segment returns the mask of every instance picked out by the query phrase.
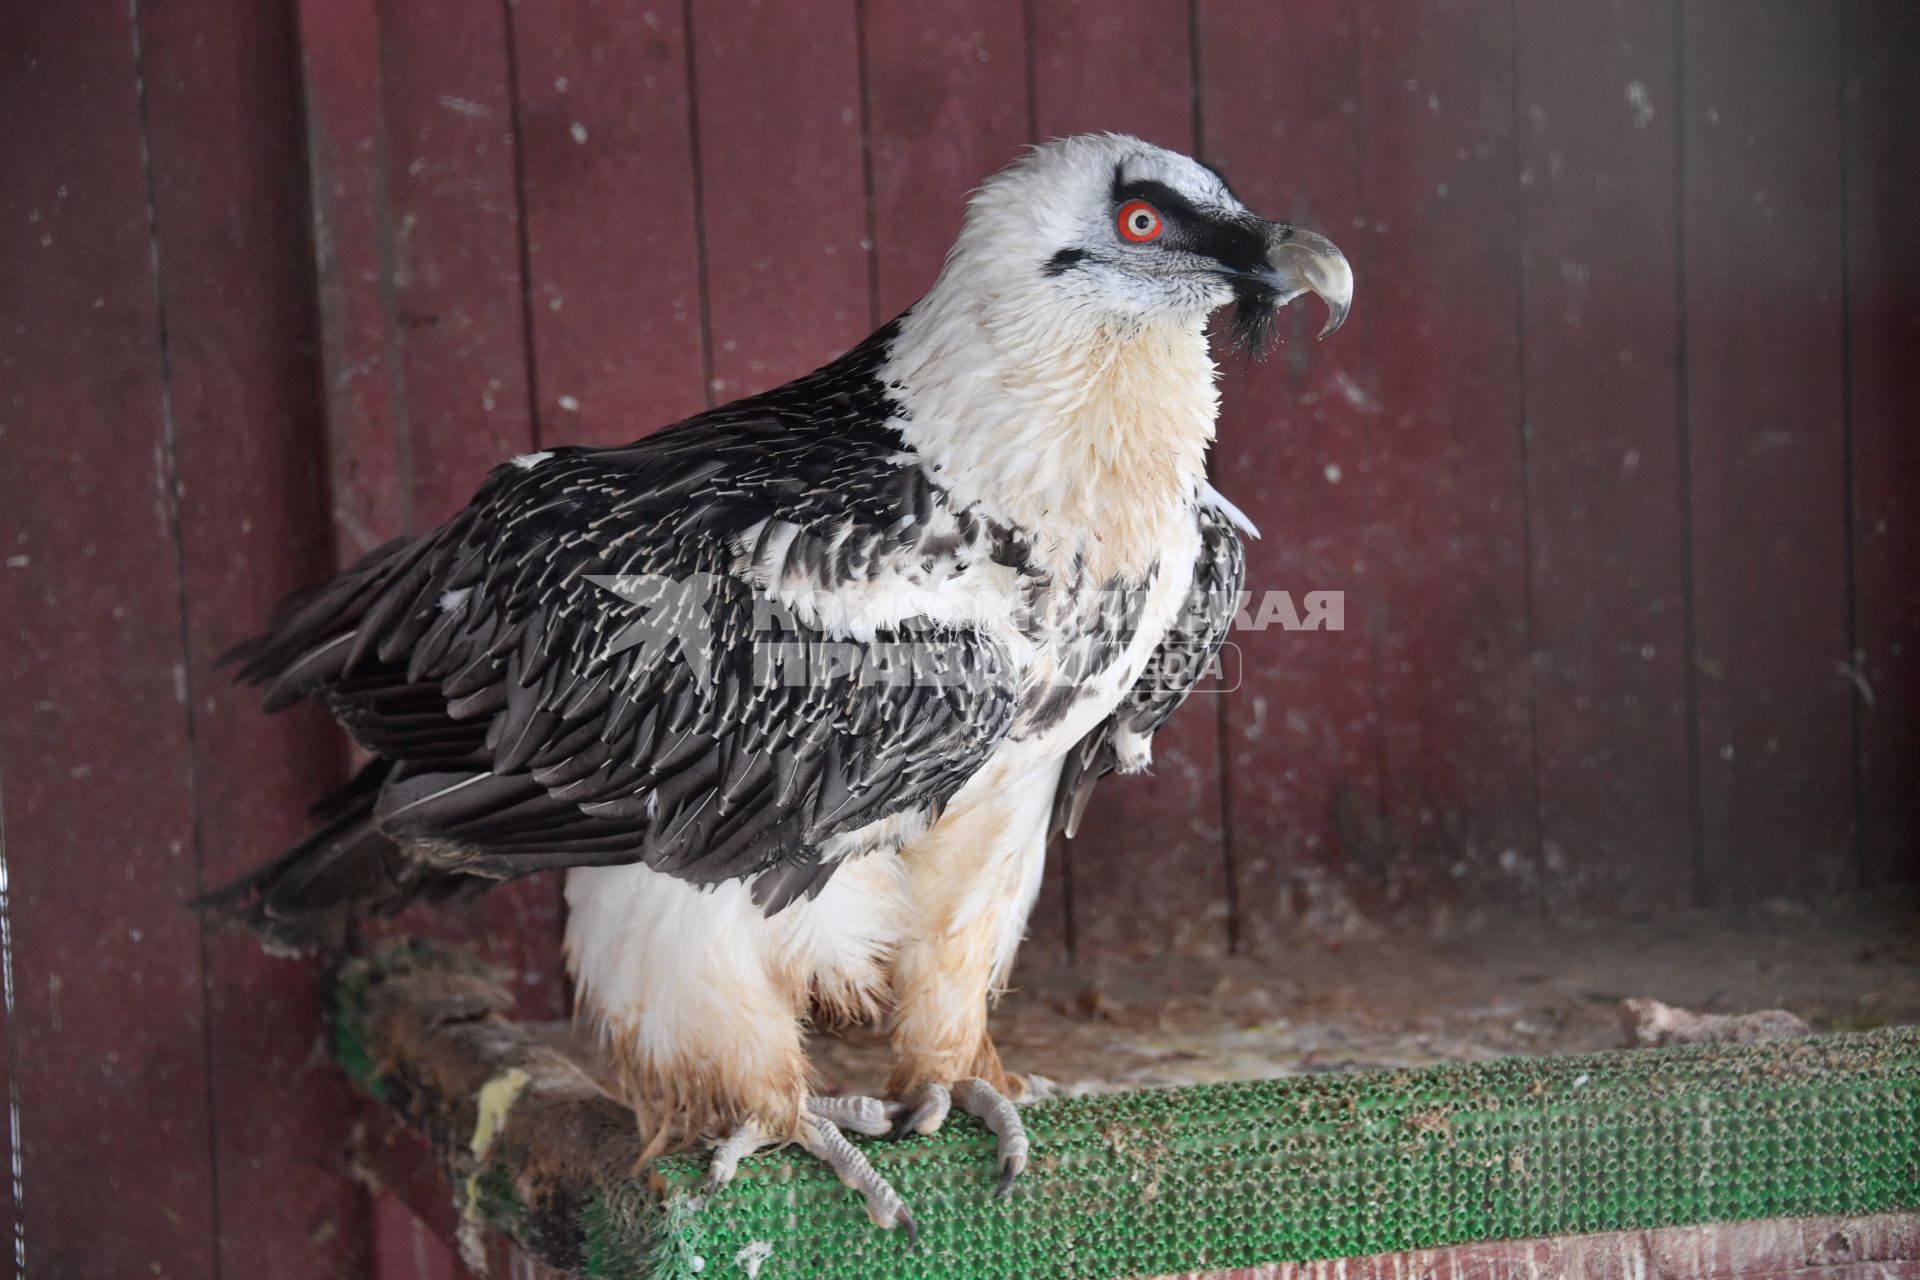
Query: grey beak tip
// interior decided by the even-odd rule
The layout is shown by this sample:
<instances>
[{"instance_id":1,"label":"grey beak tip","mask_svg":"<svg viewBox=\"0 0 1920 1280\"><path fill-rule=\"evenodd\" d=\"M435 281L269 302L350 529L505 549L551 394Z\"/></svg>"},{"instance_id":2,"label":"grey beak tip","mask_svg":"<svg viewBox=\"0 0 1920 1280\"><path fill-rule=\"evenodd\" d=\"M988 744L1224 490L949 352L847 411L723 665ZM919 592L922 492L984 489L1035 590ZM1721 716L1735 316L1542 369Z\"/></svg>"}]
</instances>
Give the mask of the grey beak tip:
<instances>
[{"instance_id":1,"label":"grey beak tip","mask_svg":"<svg viewBox=\"0 0 1920 1280\"><path fill-rule=\"evenodd\" d=\"M1344 323L1350 310L1353 284L1351 267L1339 249L1325 237L1298 227L1286 227L1286 239L1271 252L1273 280L1286 298L1310 291L1320 297L1328 309L1328 317L1316 339L1324 339L1336 332Z\"/></svg>"}]
</instances>

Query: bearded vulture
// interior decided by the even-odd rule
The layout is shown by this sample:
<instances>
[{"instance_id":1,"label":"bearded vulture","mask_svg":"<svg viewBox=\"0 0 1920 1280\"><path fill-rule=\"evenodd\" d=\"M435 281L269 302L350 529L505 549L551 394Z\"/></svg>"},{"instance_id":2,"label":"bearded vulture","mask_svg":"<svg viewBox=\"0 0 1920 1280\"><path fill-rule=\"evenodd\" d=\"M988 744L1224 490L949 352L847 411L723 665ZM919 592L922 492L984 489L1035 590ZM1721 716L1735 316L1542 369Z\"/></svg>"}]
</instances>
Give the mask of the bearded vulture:
<instances>
[{"instance_id":1,"label":"bearded vulture","mask_svg":"<svg viewBox=\"0 0 1920 1280\"><path fill-rule=\"evenodd\" d=\"M385 546L282 612L239 656L270 710L316 698L373 758L305 841L212 899L280 951L342 946L356 920L546 870L566 870L566 954L582 1011L598 1031L651 1154L706 1141L716 1190L752 1151L797 1142L861 1192L878 1226L914 1228L910 1211L843 1133L933 1133L956 1105L998 1135L1003 1189L1027 1164L1027 1140L1013 1105L1029 1088L1003 1067L987 1030L988 1006L1020 943L1051 833L1072 828L1100 776L1146 768L1152 738L1222 641L1242 589L1241 517L1205 478L1219 398L1205 329L1212 312L1233 305L1232 334L1257 351L1283 305L1310 290L1328 306L1324 337L1346 317L1353 279L1342 254L1317 233L1255 216L1211 167L1126 136L1092 134L1037 146L979 187L937 282L911 309L820 370L622 446L553 448L502 464L450 522ZM881 1098L814 1096L802 1033L819 1022L886 1017L895 1063Z\"/></svg>"}]
</instances>

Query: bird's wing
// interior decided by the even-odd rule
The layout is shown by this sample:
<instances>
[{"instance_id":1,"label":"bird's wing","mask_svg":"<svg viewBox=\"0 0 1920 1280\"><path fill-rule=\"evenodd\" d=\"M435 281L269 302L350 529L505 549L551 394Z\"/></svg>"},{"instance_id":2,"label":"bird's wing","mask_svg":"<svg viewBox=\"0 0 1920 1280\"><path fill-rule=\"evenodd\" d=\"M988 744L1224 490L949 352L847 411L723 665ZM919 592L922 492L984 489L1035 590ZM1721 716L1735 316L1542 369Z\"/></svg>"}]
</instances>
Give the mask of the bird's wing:
<instances>
[{"instance_id":1,"label":"bird's wing","mask_svg":"<svg viewBox=\"0 0 1920 1280\"><path fill-rule=\"evenodd\" d=\"M1145 742L1174 713L1208 671L1225 640L1239 604L1245 570L1243 546L1236 528L1245 519L1223 501L1202 505L1197 513L1202 541L1187 602L1131 690L1113 714L1089 731L1069 753L1056 789L1051 830L1073 836L1099 779L1112 771L1143 767ZM1139 747L1142 765L1131 765L1130 745Z\"/></svg>"},{"instance_id":2,"label":"bird's wing","mask_svg":"<svg viewBox=\"0 0 1920 1280\"><path fill-rule=\"evenodd\" d=\"M700 883L753 876L756 898L770 911L823 885L833 866L832 838L895 816L931 815L959 788L1005 732L1014 710L1016 682L1000 642L962 623L909 620L848 636L781 612L751 577L751 566L777 555L779 569L814 586L823 611L924 560L927 531L951 518L917 467L902 466L883 435L827 434L749 410L723 411L628 448L559 450L499 468L467 509L432 535L388 546L287 611L247 652L242 677L268 685L269 708L317 694L365 748L397 761L373 812L380 830L441 867L501 878L556 866L637 861Z\"/></svg>"}]
</instances>

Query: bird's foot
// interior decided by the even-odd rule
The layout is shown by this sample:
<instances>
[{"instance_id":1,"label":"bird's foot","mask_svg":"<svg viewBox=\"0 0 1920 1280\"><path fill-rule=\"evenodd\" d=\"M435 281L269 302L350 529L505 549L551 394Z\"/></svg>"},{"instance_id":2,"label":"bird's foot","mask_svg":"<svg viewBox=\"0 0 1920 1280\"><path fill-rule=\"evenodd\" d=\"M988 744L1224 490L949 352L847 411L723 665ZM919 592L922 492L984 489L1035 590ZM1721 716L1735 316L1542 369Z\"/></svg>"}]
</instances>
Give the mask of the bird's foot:
<instances>
[{"instance_id":1,"label":"bird's foot","mask_svg":"<svg viewBox=\"0 0 1920 1280\"><path fill-rule=\"evenodd\" d=\"M881 1229L904 1228L910 1246L917 1241L917 1225L902 1198L842 1132L843 1127L872 1137L891 1131L901 1105L869 1097L810 1097L802 1113L798 1143L810 1154L825 1163L845 1185L861 1193L870 1219ZM709 1197L732 1180L742 1159L781 1142L767 1137L759 1127L748 1121L727 1138L714 1143L705 1191Z\"/></svg>"},{"instance_id":2,"label":"bird's foot","mask_svg":"<svg viewBox=\"0 0 1920 1280\"><path fill-rule=\"evenodd\" d=\"M954 1107L979 1119L997 1139L1000 1168L999 1195L1006 1196L1028 1163L1029 1141L1015 1103L984 1079L970 1078L954 1082L951 1086L928 1082L906 1092L898 1106L900 1114L893 1131L897 1137L912 1134L930 1135L938 1130Z\"/></svg>"}]
</instances>

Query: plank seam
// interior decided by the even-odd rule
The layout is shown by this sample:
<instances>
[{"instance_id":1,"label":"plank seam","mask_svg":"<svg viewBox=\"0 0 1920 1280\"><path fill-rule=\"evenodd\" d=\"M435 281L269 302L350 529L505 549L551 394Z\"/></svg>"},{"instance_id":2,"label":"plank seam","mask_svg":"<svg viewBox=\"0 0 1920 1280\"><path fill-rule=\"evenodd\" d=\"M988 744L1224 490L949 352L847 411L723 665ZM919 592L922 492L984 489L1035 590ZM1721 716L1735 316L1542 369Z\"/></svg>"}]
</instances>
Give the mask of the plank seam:
<instances>
[{"instance_id":1,"label":"plank seam","mask_svg":"<svg viewBox=\"0 0 1920 1280\"><path fill-rule=\"evenodd\" d=\"M1521 98L1520 19L1517 0L1509 0L1511 120L1514 131L1511 143L1513 230L1513 277L1515 329L1515 383L1520 471L1520 514L1523 560L1522 589L1522 627L1526 693L1529 764L1535 856L1544 859L1546 851L1546 821L1540 745L1539 664L1536 656L1533 456L1528 394L1525 256L1526 231L1521 178L1522 168L1520 122L1524 119Z\"/></svg>"},{"instance_id":2,"label":"plank seam","mask_svg":"<svg viewBox=\"0 0 1920 1280\"><path fill-rule=\"evenodd\" d=\"M1391 779L1388 766L1387 727L1384 698L1384 671L1381 649L1381 612L1378 589L1368 582L1361 602L1367 648L1368 702L1371 709L1371 746L1375 790L1370 853L1389 853L1394 837L1388 826ZM1347 8L1353 95L1351 164L1355 188L1354 209L1364 211L1368 206L1365 123L1366 119L1366 64L1361 5L1363 0L1348 0ZM1379 381L1379 368L1371 323L1361 317L1356 365L1377 392Z\"/></svg>"},{"instance_id":3,"label":"plank seam","mask_svg":"<svg viewBox=\"0 0 1920 1280\"><path fill-rule=\"evenodd\" d=\"M139 0L128 0L137 120L146 217L159 379L159 403L169 531L175 571L175 595L183 696L181 709L195 892L204 891L204 850L192 649L180 477L177 422L173 403L171 346L160 243L157 186L153 161L146 70ZM205 1153L208 1167L212 1234L209 1251L213 1277L222 1275L221 1173L218 1152L211 997L207 929L196 926L205 1118Z\"/></svg>"},{"instance_id":4,"label":"plank seam","mask_svg":"<svg viewBox=\"0 0 1920 1280\"><path fill-rule=\"evenodd\" d=\"M705 198L701 139L696 47L693 0L683 0L683 36L687 83L686 92L696 266L699 299L702 364L702 400L709 408L714 406L715 375L711 307L711 292L707 254L708 249L705 219Z\"/></svg>"},{"instance_id":5,"label":"plank seam","mask_svg":"<svg viewBox=\"0 0 1920 1280\"><path fill-rule=\"evenodd\" d=\"M878 270L879 243L877 229L871 117L871 98L868 60L866 0L855 0L855 37L860 120L865 239L864 249L870 328L880 325L880 294Z\"/></svg>"},{"instance_id":6,"label":"plank seam","mask_svg":"<svg viewBox=\"0 0 1920 1280\"><path fill-rule=\"evenodd\" d=\"M520 281L523 362L525 370L531 450L537 451L544 447L535 335L534 288L531 255L531 226L528 210L524 131L522 113L522 89L518 62L516 18L514 0L501 0L513 164L516 235Z\"/></svg>"},{"instance_id":7,"label":"plank seam","mask_svg":"<svg viewBox=\"0 0 1920 1280\"><path fill-rule=\"evenodd\" d=\"M1674 129L1675 343L1676 450L1681 527L1680 554L1687 763L1687 789L1692 842L1693 905L1708 905L1705 817L1703 808L1695 562L1694 553L1693 468L1689 386L1691 377L1687 286L1686 39L1684 10L1680 0L1671 0L1674 59Z\"/></svg>"},{"instance_id":8,"label":"plank seam","mask_svg":"<svg viewBox=\"0 0 1920 1280\"><path fill-rule=\"evenodd\" d=\"M1852 41L1856 35L1849 17L1855 5L1850 1L1839 6L1838 83L1838 218L1840 262L1839 311L1843 544L1847 634L1847 662L1852 675L1848 700L1851 750L1850 796L1853 812L1850 831L1857 887L1871 886L1865 838L1866 808L1862 688L1867 687L1859 621L1856 477L1854 451L1853 339L1852 310L1853 243L1850 233L1850 113L1847 108Z\"/></svg>"},{"instance_id":9,"label":"plank seam","mask_svg":"<svg viewBox=\"0 0 1920 1280\"><path fill-rule=\"evenodd\" d=\"M1231 955L1242 954L1244 925L1241 915L1239 875L1234 837L1229 720L1224 702L1215 698L1212 708L1215 722L1220 832L1220 853L1226 911L1227 952ZM1204 123L1204 77L1199 0L1189 0L1188 13L1190 100L1194 154L1206 162L1208 146ZM1217 455L1209 453L1208 471L1215 472L1218 461Z\"/></svg>"}]
</instances>

